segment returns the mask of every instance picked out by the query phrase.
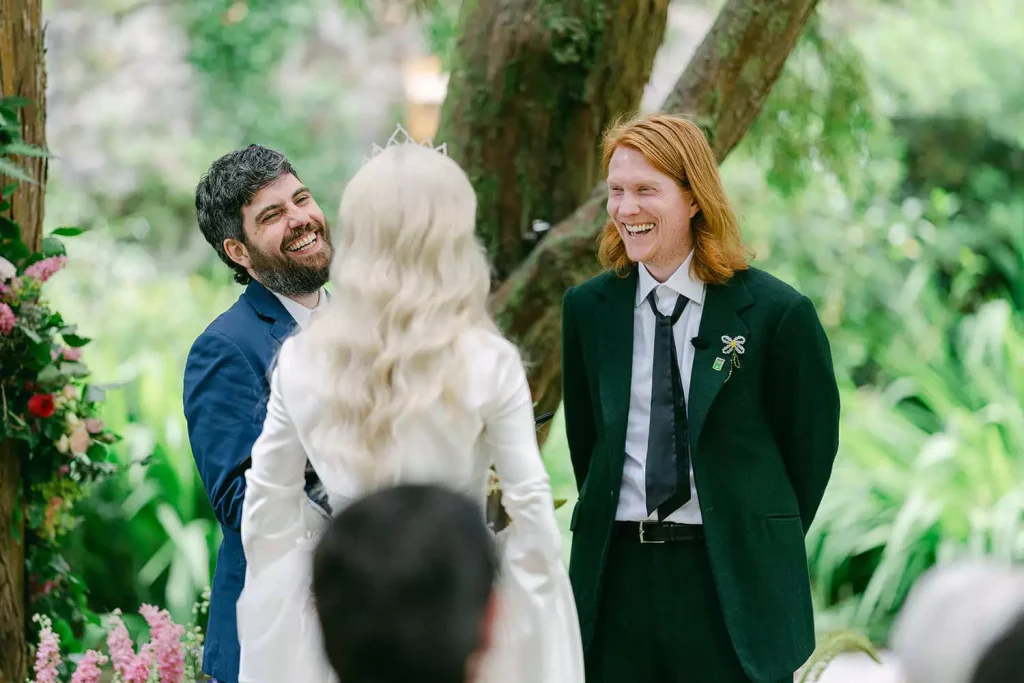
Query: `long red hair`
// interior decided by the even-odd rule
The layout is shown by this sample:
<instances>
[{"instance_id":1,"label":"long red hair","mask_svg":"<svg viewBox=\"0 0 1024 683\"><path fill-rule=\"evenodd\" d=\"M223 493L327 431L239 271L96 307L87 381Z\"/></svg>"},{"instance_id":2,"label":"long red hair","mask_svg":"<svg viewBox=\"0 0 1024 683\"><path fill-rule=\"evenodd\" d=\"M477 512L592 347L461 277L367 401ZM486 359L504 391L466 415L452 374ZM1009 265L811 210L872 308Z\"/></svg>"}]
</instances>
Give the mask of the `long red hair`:
<instances>
[{"instance_id":1,"label":"long red hair","mask_svg":"<svg viewBox=\"0 0 1024 683\"><path fill-rule=\"evenodd\" d=\"M738 271L747 269L749 254L742 241L736 219L722 186L716 160L705 136L698 126L685 118L663 114L655 114L616 124L605 133L603 147L603 165L606 176L613 152L621 146L636 149L659 171L675 179L683 189L691 193L700 210L691 220L694 248L691 270L694 277L705 283L725 283ZM635 265L628 257L620 235L613 222L609 220L602 231L598 254L602 267L615 269L620 275L628 272Z\"/></svg>"}]
</instances>

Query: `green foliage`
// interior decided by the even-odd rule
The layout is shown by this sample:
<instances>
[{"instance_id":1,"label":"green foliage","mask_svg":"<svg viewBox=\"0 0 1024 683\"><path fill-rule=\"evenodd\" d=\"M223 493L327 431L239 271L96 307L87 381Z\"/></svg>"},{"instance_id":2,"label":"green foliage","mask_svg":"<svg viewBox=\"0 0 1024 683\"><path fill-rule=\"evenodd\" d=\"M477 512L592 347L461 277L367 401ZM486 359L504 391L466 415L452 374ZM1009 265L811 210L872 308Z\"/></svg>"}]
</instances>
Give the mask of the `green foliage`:
<instances>
[{"instance_id":1,"label":"green foliage","mask_svg":"<svg viewBox=\"0 0 1024 683\"><path fill-rule=\"evenodd\" d=\"M293 2L215 0L191 0L167 4L167 11L188 39L187 57L193 73L188 90L196 99L187 111L167 116L168 127L189 129L191 137L170 150L160 147L161 139L142 145L137 140L116 138L109 143L118 147L116 155L104 148L101 160L113 157L128 168L128 183L82 183L82 179L51 172L47 195L53 199L47 213L72 216L76 224L117 236L120 242L145 245L173 269L213 268L218 258L202 240L195 222L194 191L201 176L219 156L254 142L281 151L293 161L302 179L322 203L329 220L345 180L363 155L351 145L348 113L353 105L346 100L343 78L339 78L338 50L318 32L321 15L335 0L304 0ZM96 175L112 174L106 169Z\"/></svg>"},{"instance_id":2,"label":"green foliage","mask_svg":"<svg viewBox=\"0 0 1024 683\"><path fill-rule=\"evenodd\" d=\"M812 177L823 172L833 174L844 186L854 181L858 165L866 160L876 123L867 77L861 57L838 28L828 24L817 14L813 15L766 102L759 117L741 143L746 153L754 155L765 168L767 182L787 198L806 186Z\"/></svg>"},{"instance_id":3,"label":"green foliage","mask_svg":"<svg viewBox=\"0 0 1024 683\"><path fill-rule=\"evenodd\" d=\"M473 7L478 0L384 0L383 4L371 0L339 0L342 6L357 13L366 19L377 22L384 18L380 15L389 15L394 22L413 17L422 22L431 52L440 58L444 69L450 69L456 56L456 47L460 32L461 21L467 11Z\"/></svg>"},{"instance_id":4,"label":"green foliage","mask_svg":"<svg viewBox=\"0 0 1024 683\"><path fill-rule=\"evenodd\" d=\"M167 271L157 274L144 248L116 247L111 237L93 233L76 242L68 268L72 281L57 282L53 296L91 320L106 322L82 327L95 339L89 361L95 372L118 387L109 392L103 418L126 437L113 454L122 470L104 484L82 509L83 521L72 537L76 550L67 557L89 575L92 603L97 610L109 611L117 607L129 611L146 602L163 605L183 624L193 604L210 584L221 535L191 456L182 406L182 381L185 359L192 342L210 321L231 305L240 292L237 286Z\"/></svg>"},{"instance_id":5,"label":"green foliage","mask_svg":"<svg viewBox=\"0 0 1024 683\"><path fill-rule=\"evenodd\" d=\"M807 539L817 598L847 625L865 629L881 639L915 579L932 564L964 555L982 554L1020 561L1024 544L1024 383L1024 318L1003 300L993 300L952 327L953 341L947 338L951 315L933 288L914 276L894 298L894 305L907 322L907 329L887 350L881 362L888 375L900 378L882 386L845 391L841 450L832 484Z\"/></svg>"},{"instance_id":6,"label":"green foliage","mask_svg":"<svg viewBox=\"0 0 1024 683\"><path fill-rule=\"evenodd\" d=\"M97 619L87 606L87 587L62 556L62 539L77 521L71 510L93 483L107 477L115 469L108 459L108 447L121 438L97 419L104 392L86 381L91 371L80 361L81 349L90 342L45 301L44 286L65 264L65 247L57 236L75 236L82 231L69 227L58 228L43 240L43 252L33 252L22 240L20 226L9 217L0 217L0 433L0 442L13 442L22 464L15 515L22 515L25 523L25 574L27 583L28 613L41 611L53 617L55 630L74 648L86 622ZM28 178L10 159L11 155L45 156L47 152L24 144L14 107L24 106L24 100L0 99L0 158L3 171L16 178ZM0 213L10 209L10 197L17 188L17 183L6 186L0 194Z\"/></svg>"}]
</instances>

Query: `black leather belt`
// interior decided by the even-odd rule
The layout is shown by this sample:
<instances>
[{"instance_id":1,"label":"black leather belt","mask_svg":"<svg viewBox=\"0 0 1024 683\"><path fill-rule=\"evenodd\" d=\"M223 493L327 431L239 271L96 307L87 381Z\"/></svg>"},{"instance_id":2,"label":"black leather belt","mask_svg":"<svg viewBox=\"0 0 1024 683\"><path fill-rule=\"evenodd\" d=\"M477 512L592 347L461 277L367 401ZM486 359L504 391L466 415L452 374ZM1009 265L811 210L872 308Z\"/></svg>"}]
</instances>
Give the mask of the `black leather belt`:
<instances>
[{"instance_id":1,"label":"black leather belt","mask_svg":"<svg viewBox=\"0 0 1024 683\"><path fill-rule=\"evenodd\" d=\"M698 525L648 521L638 522L615 521L615 530L617 535L625 539L637 540L642 544L680 542L700 540L704 538L703 525Z\"/></svg>"}]
</instances>

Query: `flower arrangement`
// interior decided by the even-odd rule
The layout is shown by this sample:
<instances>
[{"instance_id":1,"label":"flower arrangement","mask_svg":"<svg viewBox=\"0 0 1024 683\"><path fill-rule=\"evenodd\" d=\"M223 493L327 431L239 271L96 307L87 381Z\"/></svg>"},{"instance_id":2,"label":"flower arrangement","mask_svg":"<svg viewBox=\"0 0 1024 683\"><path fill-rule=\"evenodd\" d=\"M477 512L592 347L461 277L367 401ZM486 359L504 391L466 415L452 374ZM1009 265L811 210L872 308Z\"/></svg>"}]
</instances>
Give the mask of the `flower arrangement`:
<instances>
[{"instance_id":1,"label":"flower arrangement","mask_svg":"<svg viewBox=\"0 0 1024 683\"><path fill-rule=\"evenodd\" d=\"M106 428L96 412L103 399L103 390L86 382L89 372L81 359L83 346L90 342L49 308L43 297L45 283L67 263L62 244L53 237L46 238L45 253L28 254L7 219L0 221L0 322L0 440L17 442L22 464L16 515L23 515L26 529L26 568L29 610L56 615L66 632L86 620L85 590L60 556L59 539L73 527L72 505L82 496L88 484L113 472L116 466L108 460L108 447L120 438Z\"/></svg>"},{"instance_id":2,"label":"flower arrangement","mask_svg":"<svg viewBox=\"0 0 1024 683\"><path fill-rule=\"evenodd\" d=\"M81 234L80 228L60 227L42 240L42 249L36 253L23 240L20 226L10 217L11 198L18 186L17 182L0 189L0 444L5 444L7 457L18 457L21 465L15 507L15 534L24 521L25 572L27 587L27 613L49 614L52 626L70 642L86 621L98 620L86 607L86 587L70 570L60 553L60 539L76 523L71 511L76 501L82 497L89 484L113 472L117 466L108 459L108 448L121 438L106 428L97 413L104 396L102 389L87 382L89 370L82 360L83 349L91 340L78 334L45 300L45 284L67 264L66 250L60 238ZM7 113L25 103L8 98L0 99L0 159L6 174L17 178L18 168L5 158L10 154L46 154L21 142L17 117Z\"/></svg>"},{"instance_id":3,"label":"flower arrangement","mask_svg":"<svg viewBox=\"0 0 1024 683\"><path fill-rule=\"evenodd\" d=\"M79 657L68 683L99 683L109 663L114 683L196 683L208 680L201 671L202 632L198 627L187 628L174 622L168 611L144 603L138 611L149 627L149 641L143 644L137 651L119 610L110 615L106 638L107 655L95 650L89 650ZM30 683L60 683L60 670L62 665L60 636L53 631L52 624L47 616L37 614L32 618L39 626L39 639L34 666L34 677ZM204 602L193 607L193 617L208 604L204 595Z\"/></svg>"}]
</instances>

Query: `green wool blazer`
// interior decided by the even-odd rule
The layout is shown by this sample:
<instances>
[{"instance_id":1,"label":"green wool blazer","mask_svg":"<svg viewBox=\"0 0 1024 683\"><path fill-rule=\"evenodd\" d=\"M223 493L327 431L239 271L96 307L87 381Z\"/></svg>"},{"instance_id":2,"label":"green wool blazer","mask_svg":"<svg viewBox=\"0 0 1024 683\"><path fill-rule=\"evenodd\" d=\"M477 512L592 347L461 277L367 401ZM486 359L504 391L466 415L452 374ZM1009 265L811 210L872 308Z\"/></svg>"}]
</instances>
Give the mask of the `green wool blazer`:
<instances>
[{"instance_id":1,"label":"green wool blazer","mask_svg":"<svg viewBox=\"0 0 1024 683\"><path fill-rule=\"evenodd\" d=\"M707 342L695 351L687 409L691 458L715 585L730 636L744 668L753 681L774 681L792 674L815 649L814 625L804 538L828 483L838 446L840 404L829 343L811 301L788 285L759 269L740 271L725 285L708 284L698 336ZM635 267L625 278L609 271L566 291L563 300L563 381L565 425L579 497L571 518L572 541L570 570L585 648L592 642L601 596L602 581L621 485L631 384L634 309L638 275ZM722 337L744 337L743 354L724 353Z\"/></svg>"}]
</instances>

